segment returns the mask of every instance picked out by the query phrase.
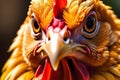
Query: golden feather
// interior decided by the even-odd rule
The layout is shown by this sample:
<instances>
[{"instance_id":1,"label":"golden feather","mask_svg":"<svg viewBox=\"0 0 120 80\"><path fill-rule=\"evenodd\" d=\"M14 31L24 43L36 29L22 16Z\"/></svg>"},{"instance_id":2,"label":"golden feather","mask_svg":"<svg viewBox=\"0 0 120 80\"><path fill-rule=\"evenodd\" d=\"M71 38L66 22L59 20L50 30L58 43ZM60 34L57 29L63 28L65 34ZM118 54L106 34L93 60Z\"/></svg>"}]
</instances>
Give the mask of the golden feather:
<instances>
[{"instance_id":1,"label":"golden feather","mask_svg":"<svg viewBox=\"0 0 120 80\"><path fill-rule=\"evenodd\" d=\"M81 0L74 0L70 3L72 4L69 4L69 7L68 5L64 11L63 16L67 25L68 25L70 29L72 29L79 25L83 20L88 12L90 11L93 6L96 2L96 0L88 0L81 3ZM70 21L73 20L72 22Z\"/></svg>"},{"instance_id":2,"label":"golden feather","mask_svg":"<svg viewBox=\"0 0 120 80\"><path fill-rule=\"evenodd\" d=\"M29 8L30 11L29 12L33 11L33 12L37 13L35 15L39 18L38 22L40 23L42 28L46 29L46 25L47 27L48 25L51 21L53 17L53 8L52 10L53 6L53 0L39 0L35 1L33 0L31 3L30 10Z\"/></svg>"}]
</instances>

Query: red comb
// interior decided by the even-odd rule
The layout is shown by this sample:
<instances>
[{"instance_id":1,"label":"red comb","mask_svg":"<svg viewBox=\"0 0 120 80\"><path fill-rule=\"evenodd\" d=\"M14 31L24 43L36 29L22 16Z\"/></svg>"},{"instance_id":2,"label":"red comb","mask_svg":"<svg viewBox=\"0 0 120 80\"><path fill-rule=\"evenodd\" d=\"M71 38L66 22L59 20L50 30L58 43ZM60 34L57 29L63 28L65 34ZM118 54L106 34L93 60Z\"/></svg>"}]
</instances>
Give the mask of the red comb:
<instances>
[{"instance_id":1,"label":"red comb","mask_svg":"<svg viewBox=\"0 0 120 80\"><path fill-rule=\"evenodd\" d=\"M64 8L65 8L67 4L67 0L55 0L55 4L53 9L54 13L55 18L56 17L60 17Z\"/></svg>"}]
</instances>

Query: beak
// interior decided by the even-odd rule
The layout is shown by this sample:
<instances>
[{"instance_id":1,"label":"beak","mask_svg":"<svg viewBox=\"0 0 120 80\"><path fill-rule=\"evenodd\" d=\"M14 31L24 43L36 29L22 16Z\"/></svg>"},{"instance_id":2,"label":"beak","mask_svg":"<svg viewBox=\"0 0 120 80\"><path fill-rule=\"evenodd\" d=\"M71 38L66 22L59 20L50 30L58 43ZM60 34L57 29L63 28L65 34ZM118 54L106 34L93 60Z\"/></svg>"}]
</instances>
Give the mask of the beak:
<instances>
[{"instance_id":1,"label":"beak","mask_svg":"<svg viewBox=\"0 0 120 80\"><path fill-rule=\"evenodd\" d=\"M60 34L60 33L55 32L51 31L50 34L50 39L46 41L46 43L44 47L45 52L46 51L49 58L52 66L54 70L57 70L59 63L60 60L67 55L66 52L68 50L69 46L69 40L67 43L65 42Z\"/></svg>"},{"instance_id":2,"label":"beak","mask_svg":"<svg viewBox=\"0 0 120 80\"><path fill-rule=\"evenodd\" d=\"M41 44L41 48L39 48L37 52L39 52L43 50L45 51L50 61L52 68L56 71L58 67L60 60L67 56L74 56L72 55L77 49L82 51L84 50L80 47L84 45L73 44L72 41L71 42L69 38L65 41L64 42L63 38L60 33L52 31L50 31L50 36L48 40L48 37L46 41L44 41L46 42ZM76 48L76 46L78 47L80 48Z\"/></svg>"}]
</instances>

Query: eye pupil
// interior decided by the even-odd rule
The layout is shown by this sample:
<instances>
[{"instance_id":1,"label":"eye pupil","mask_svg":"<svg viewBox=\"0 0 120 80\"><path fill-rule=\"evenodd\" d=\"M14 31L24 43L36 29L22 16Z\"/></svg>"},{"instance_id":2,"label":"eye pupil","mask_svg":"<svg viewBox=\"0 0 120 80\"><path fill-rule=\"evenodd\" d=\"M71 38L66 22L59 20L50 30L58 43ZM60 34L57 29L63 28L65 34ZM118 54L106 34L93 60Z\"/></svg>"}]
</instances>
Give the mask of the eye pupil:
<instances>
[{"instance_id":1,"label":"eye pupil","mask_svg":"<svg viewBox=\"0 0 120 80\"><path fill-rule=\"evenodd\" d=\"M88 18L86 22L86 25L88 29L91 29L93 27L94 23L94 17L92 16Z\"/></svg>"},{"instance_id":2,"label":"eye pupil","mask_svg":"<svg viewBox=\"0 0 120 80\"><path fill-rule=\"evenodd\" d=\"M36 20L34 20L34 27L37 29L39 29L39 26Z\"/></svg>"},{"instance_id":3,"label":"eye pupil","mask_svg":"<svg viewBox=\"0 0 120 80\"><path fill-rule=\"evenodd\" d=\"M95 23L96 25L95 17L93 16L89 16L86 21L85 25L84 30L85 31L89 33L93 32L95 29Z\"/></svg>"}]
</instances>

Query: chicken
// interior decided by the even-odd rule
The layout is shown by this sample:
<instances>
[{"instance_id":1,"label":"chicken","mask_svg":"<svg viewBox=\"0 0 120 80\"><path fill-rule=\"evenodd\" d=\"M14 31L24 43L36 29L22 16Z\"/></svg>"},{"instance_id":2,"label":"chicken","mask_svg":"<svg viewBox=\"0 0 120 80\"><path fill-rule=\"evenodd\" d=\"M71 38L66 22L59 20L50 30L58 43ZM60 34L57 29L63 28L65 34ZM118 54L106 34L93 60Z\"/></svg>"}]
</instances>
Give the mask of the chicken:
<instances>
[{"instance_id":1,"label":"chicken","mask_svg":"<svg viewBox=\"0 0 120 80\"><path fill-rule=\"evenodd\" d=\"M24 22L21 26L13 43L10 47L9 51L13 51L10 57L4 66L2 72L1 80L120 80L120 20L119 20L111 9L111 7L104 4L103 3L102 1L98 0L32 0L30 7L29 5L28 15L25 20Z\"/></svg>"}]
</instances>

